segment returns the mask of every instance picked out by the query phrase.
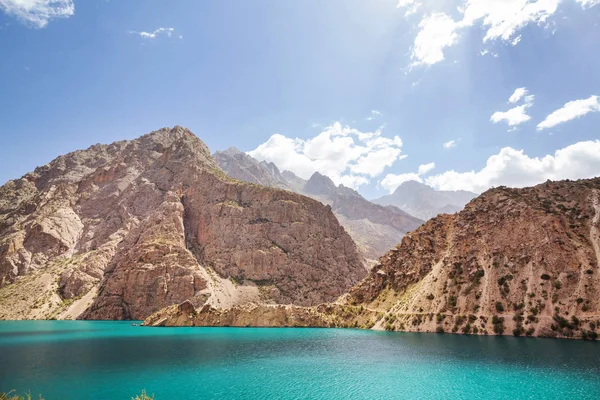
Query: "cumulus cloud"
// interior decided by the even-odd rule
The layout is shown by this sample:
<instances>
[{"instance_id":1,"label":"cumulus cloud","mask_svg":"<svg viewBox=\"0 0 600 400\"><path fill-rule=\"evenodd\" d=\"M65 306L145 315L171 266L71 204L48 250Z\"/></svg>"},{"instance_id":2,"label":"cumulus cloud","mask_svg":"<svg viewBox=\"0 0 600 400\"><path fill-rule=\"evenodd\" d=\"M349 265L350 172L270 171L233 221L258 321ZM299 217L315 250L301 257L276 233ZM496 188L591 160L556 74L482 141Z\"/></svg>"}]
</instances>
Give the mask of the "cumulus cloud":
<instances>
[{"instance_id":1,"label":"cumulus cloud","mask_svg":"<svg viewBox=\"0 0 600 400\"><path fill-rule=\"evenodd\" d=\"M152 32L147 32L143 31L139 32L135 31L130 31L127 33L131 34L135 34L145 39L155 39L159 36L163 35L169 37L171 37L174 31L174 28L162 28L162 27L157 29ZM183 38L180 34L179 39Z\"/></svg>"},{"instance_id":2,"label":"cumulus cloud","mask_svg":"<svg viewBox=\"0 0 600 400\"><path fill-rule=\"evenodd\" d=\"M443 13L436 13L424 18L419 25L419 32L415 39L411 57L413 61L413 66L420 65L432 65L444 60L444 48L454 45L458 40L457 25L452 18Z\"/></svg>"},{"instance_id":3,"label":"cumulus cloud","mask_svg":"<svg viewBox=\"0 0 600 400\"><path fill-rule=\"evenodd\" d=\"M384 189L388 190L389 193L393 193L396 189L399 186L403 183L409 181L416 181L422 184L424 181L422 176L426 174L435 168L435 163L432 162L427 164L419 165L417 173L391 174L387 174L379 183Z\"/></svg>"},{"instance_id":4,"label":"cumulus cloud","mask_svg":"<svg viewBox=\"0 0 600 400\"><path fill-rule=\"evenodd\" d=\"M592 112L596 112L600 111L599 96L593 95L586 99L582 99L568 102L561 108L553 112L545 118L542 122L537 125L537 130L541 130L553 127L557 125L580 117Z\"/></svg>"},{"instance_id":5,"label":"cumulus cloud","mask_svg":"<svg viewBox=\"0 0 600 400\"><path fill-rule=\"evenodd\" d=\"M458 0L459 18L455 19L445 13L433 8L434 12L430 14L424 14L419 25L419 31L415 39L411 56L414 65L431 65L444 60L444 50L458 43L461 31L474 26L481 26L485 33L482 39L483 43L499 40L516 46L522 39L521 31L528 25L544 25L556 12L561 0ZM576 0L584 9L600 3L600 0ZM401 0L398 6L408 7L417 1Z\"/></svg>"},{"instance_id":6,"label":"cumulus cloud","mask_svg":"<svg viewBox=\"0 0 600 400\"><path fill-rule=\"evenodd\" d=\"M7 14L15 17L28 26L36 28L43 28L52 20L58 18L67 18L74 15L75 8L72 0L0 0L0 9Z\"/></svg>"},{"instance_id":7,"label":"cumulus cloud","mask_svg":"<svg viewBox=\"0 0 600 400\"><path fill-rule=\"evenodd\" d=\"M443 143L443 147L446 149L450 149L456 147L456 141L454 140L450 140L450 141Z\"/></svg>"},{"instance_id":8,"label":"cumulus cloud","mask_svg":"<svg viewBox=\"0 0 600 400\"><path fill-rule=\"evenodd\" d=\"M579 142L558 150L553 154L542 157L530 157L522 151L509 147L502 148L499 153L492 156L488 159L485 166L480 171L458 172L453 170L429 177L425 180L427 184L441 190L467 190L480 193L492 187L503 185L513 187L523 187L538 184L547 180L576 179L590 178L600 176L600 140Z\"/></svg>"},{"instance_id":9,"label":"cumulus cloud","mask_svg":"<svg viewBox=\"0 0 600 400\"><path fill-rule=\"evenodd\" d=\"M497 123L505 120L509 126L514 127L530 120L532 118L527 113L527 109L533 105L534 95L528 95L528 91L525 87L516 89L509 99L509 103L515 103L524 98L524 104L517 106L506 111L497 111L491 116L490 121Z\"/></svg>"},{"instance_id":10,"label":"cumulus cloud","mask_svg":"<svg viewBox=\"0 0 600 400\"><path fill-rule=\"evenodd\" d=\"M369 183L370 179L378 176L396 161L405 157L401 155L402 149L402 141L397 135L391 138L382 136L383 132L381 128L372 132L364 132L336 122L326 128L316 136L309 139L289 138L280 134L274 134L267 141L248 153L254 158L275 163L280 169L291 171L302 178L307 179L315 172L319 172L330 177L335 183L354 188Z\"/></svg>"}]
</instances>

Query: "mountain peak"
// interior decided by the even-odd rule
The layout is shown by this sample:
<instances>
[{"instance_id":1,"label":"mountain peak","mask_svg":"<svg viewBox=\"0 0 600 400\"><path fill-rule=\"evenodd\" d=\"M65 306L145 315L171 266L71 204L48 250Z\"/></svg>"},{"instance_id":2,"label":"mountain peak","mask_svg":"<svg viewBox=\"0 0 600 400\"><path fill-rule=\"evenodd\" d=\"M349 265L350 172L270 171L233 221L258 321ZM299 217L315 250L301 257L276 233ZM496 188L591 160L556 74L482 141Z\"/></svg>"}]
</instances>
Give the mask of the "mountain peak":
<instances>
[{"instance_id":1,"label":"mountain peak","mask_svg":"<svg viewBox=\"0 0 600 400\"><path fill-rule=\"evenodd\" d=\"M315 194L330 195L331 193L336 191L337 187L332 180L328 177L318 172L315 172L306 183L305 188L307 192Z\"/></svg>"}]
</instances>

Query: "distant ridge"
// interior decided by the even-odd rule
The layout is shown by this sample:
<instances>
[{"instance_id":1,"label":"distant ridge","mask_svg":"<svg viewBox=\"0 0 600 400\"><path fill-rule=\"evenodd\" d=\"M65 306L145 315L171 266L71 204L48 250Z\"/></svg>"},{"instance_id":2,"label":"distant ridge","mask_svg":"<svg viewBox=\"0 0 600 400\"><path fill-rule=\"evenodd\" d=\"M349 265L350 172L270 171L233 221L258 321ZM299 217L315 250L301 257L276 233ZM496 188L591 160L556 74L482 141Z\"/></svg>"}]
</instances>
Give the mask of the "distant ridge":
<instances>
[{"instance_id":1,"label":"distant ridge","mask_svg":"<svg viewBox=\"0 0 600 400\"><path fill-rule=\"evenodd\" d=\"M436 216L442 213L454 213L461 210L468 202L477 196L476 193L465 191L439 191L434 189L427 185L412 180L403 183L391 194L372 200L374 203L384 205L392 205L404 210L410 214L422 219L427 220Z\"/></svg>"}]
</instances>

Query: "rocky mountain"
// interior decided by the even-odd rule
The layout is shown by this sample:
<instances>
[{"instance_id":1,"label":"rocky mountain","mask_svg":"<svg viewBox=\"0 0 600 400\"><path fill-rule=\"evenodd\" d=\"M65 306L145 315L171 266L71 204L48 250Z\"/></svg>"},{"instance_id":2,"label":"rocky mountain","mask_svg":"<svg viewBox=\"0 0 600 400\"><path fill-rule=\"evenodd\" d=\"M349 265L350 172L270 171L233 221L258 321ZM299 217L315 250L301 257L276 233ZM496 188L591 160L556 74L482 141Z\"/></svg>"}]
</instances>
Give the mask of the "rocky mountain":
<instances>
[{"instance_id":1,"label":"rocky mountain","mask_svg":"<svg viewBox=\"0 0 600 400\"><path fill-rule=\"evenodd\" d=\"M283 188L300 193L318 200L324 204L330 205L337 218L357 244L362 254L373 264L376 259L400 241L405 233L418 227L423 221L408 214L397 207L377 205L367 200L354 190L341 185L336 186L331 179L317 172L313 174L309 180L305 181L289 171L280 172L274 164L261 162L235 149L229 149L224 152L215 152L215 159L223 170L230 176L236 179L269 186Z\"/></svg>"},{"instance_id":2,"label":"rocky mountain","mask_svg":"<svg viewBox=\"0 0 600 400\"><path fill-rule=\"evenodd\" d=\"M231 176L243 181L259 184L265 186L280 188L290 190L286 178L280 172L276 165L272 163L263 162L259 162L250 156L233 147L223 151L215 152L213 156L218 165Z\"/></svg>"},{"instance_id":3,"label":"rocky mountain","mask_svg":"<svg viewBox=\"0 0 600 400\"><path fill-rule=\"evenodd\" d=\"M404 210L410 214L422 219L427 220L443 213L452 214L461 210L471 200L478 195L468 191L439 191L434 189L427 185L414 181L408 181L403 183L391 194L372 200L374 203L382 205L392 205Z\"/></svg>"},{"instance_id":4,"label":"rocky mountain","mask_svg":"<svg viewBox=\"0 0 600 400\"><path fill-rule=\"evenodd\" d=\"M600 178L588 180L549 182L531 188L513 189L501 187L490 190L473 200L461 211L453 215L444 214L434 218L404 237L402 242L382 257L378 265L338 303L305 309L293 307L264 311L272 319L259 321L269 325L308 324L319 326L353 326L377 329L493 335L497 334L596 339L600 329ZM220 311L205 307L192 317L184 315L176 309L164 310L147 321L151 324L215 325L214 315ZM223 315L233 323L247 320L253 308L233 308Z\"/></svg>"},{"instance_id":5,"label":"rocky mountain","mask_svg":"<svg viewBox=\"0 0 600 400\"><path fill-rule=\"evenodd\" d=\"M185 128L160 129L135 140L95 146L62 156L17 180L11 181L0 188L0 319L42 318L131 319L144 318L161 308L187 300L195 306L229 307L245 303L311 305L334 300L365 276L366 271L352 239L339 224L330 208L310 198L291 192L233 180L223 173L202 141Z\"/></svg>"}]
</instances>

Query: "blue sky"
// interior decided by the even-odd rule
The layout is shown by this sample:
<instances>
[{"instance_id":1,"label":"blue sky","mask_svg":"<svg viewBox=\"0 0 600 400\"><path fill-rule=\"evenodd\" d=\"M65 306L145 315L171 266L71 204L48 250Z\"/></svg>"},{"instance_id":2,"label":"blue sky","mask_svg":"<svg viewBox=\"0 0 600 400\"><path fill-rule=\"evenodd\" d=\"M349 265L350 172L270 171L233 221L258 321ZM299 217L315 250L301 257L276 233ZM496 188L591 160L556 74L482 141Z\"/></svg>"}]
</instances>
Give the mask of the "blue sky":
<instances>
[{"instance_id":1,"label":"blue sky","mask_svg":"<svg viewBox=\"0 0 600 400\"><path fill-rule=\"evenodd\" d=\"M134 138L165 126L181 125L190 128L214 151L233 146L306 177L318 170L372 198L385 194L407 179L418 179L440 189L465 189L480 192L494 185L525 186L551 179L582 178L600 175L600 107L597 96L600 92L600 0L364 0L142 1L0 0L0 136L0 183L17 178L61 154L94 144ZM511 104L508 98L519 93L523 95Z\"/></svg>"}]
</instances>

